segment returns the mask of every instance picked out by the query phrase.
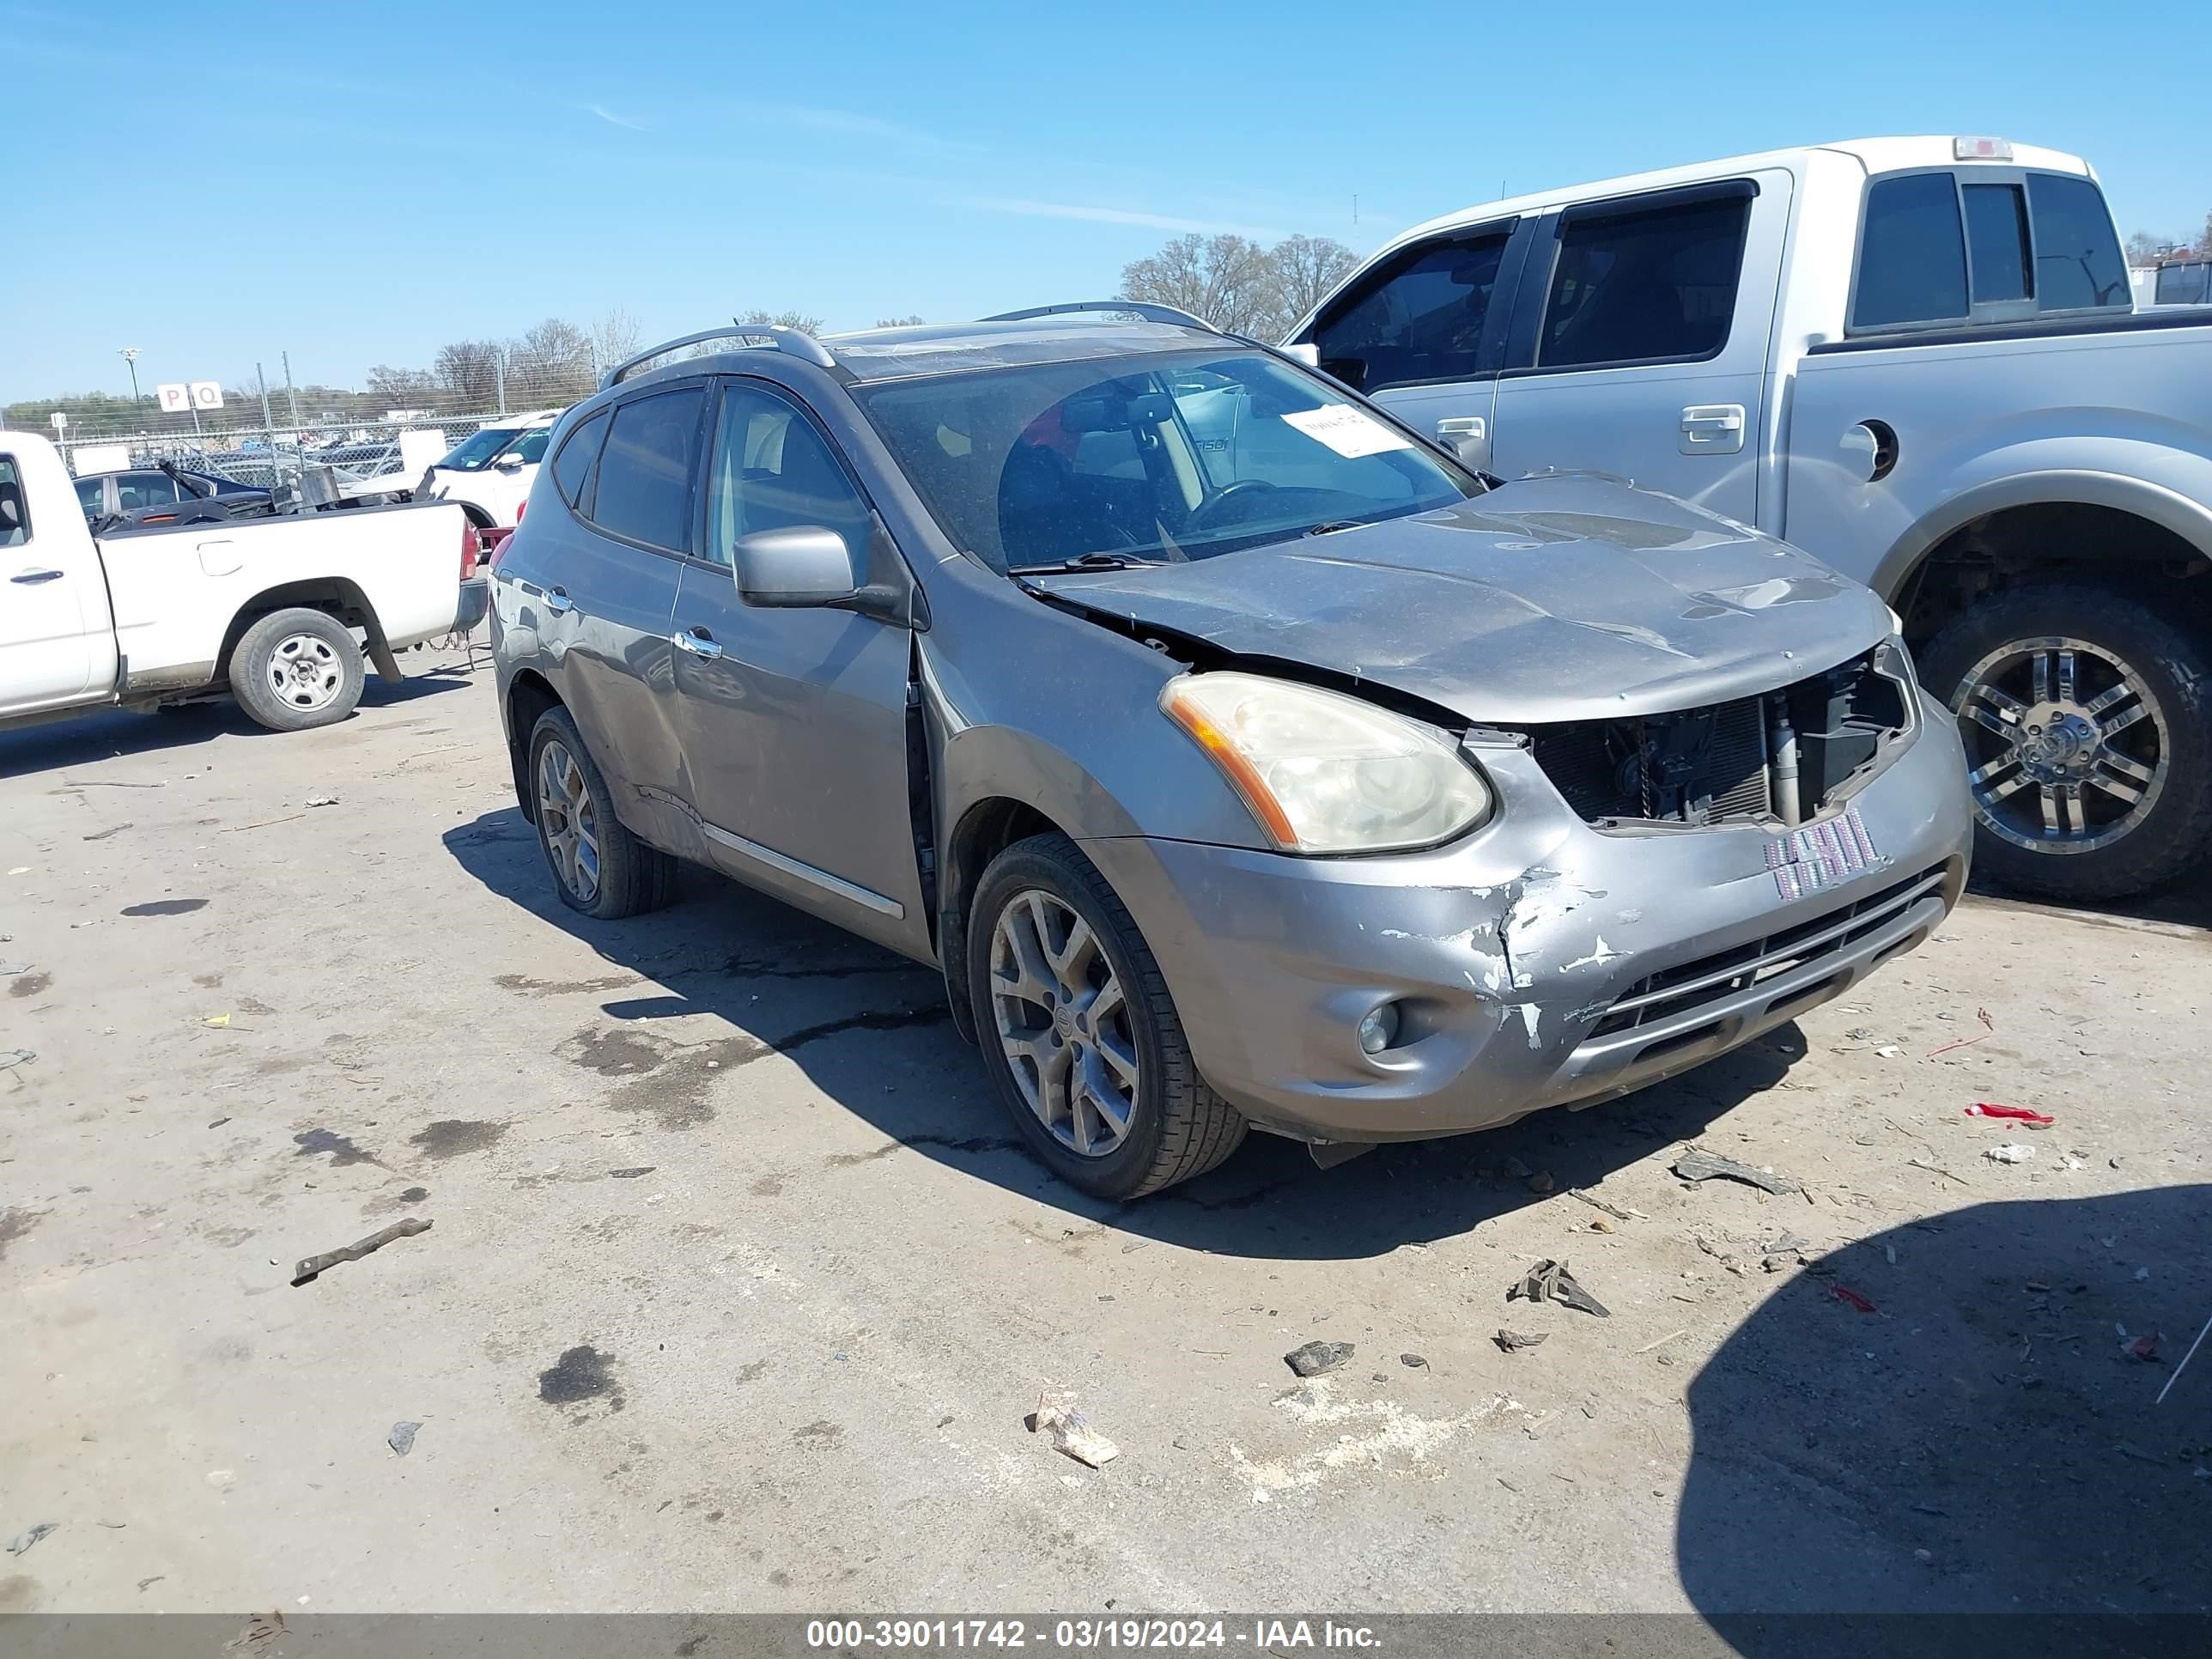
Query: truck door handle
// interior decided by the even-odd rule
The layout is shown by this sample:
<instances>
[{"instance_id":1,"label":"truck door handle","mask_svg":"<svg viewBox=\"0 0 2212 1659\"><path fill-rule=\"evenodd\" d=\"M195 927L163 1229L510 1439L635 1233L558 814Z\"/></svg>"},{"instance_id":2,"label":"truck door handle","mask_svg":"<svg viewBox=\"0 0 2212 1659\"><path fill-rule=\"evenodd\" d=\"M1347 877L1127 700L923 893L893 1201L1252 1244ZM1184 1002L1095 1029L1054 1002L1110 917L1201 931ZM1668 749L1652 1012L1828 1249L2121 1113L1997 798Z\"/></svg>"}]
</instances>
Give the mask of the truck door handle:
<instances>
[{"instance_id":1,"label":"truck door handle","mask_svg":"<svg viewBox=\"0 0 2212 1659\"><path fill-rule=\"evenodd\" d=\"M1437 438L1447 441L1462 437L1480 441L1486 435L1486 422L1482 417L1450 417L1438 420L1436 428Z\"/></svg>"},{"instance_id":2,"label":"truck door handle","mask_svg":"<svg viewBox=\"0 0 2212 1659\"><path fill-rule=\"evenodd\" d=\"M1470 417L1445 417L1436 422L1435 430L1438 443L1456 455L1462 464L1480 471L1487 467L1490 458L1486 418Z\"/></svg>"},{"instance_id":3,"label":"truck door handle","mask_svg":"<svg viewBox=\"0 0 2212 1659\"><path fill-rule=\"evenodd\" d=\"M556 586L548 590L544 595L544 602L549 611L556 614L565 614L575 610L574 602L567 595L563 587Z\"/></svg>"},{"instance_id":4,"label":"truck door handle","mask_svg":"<svg viewBox=\"0 0 2212 1659\"><path fill-rule=\"evenodd\" d=\"M18 574L10 579L13 583L23 585L37 585L61 578L64 574L60 569L27 569Z\"/></svg>"},{"instance_id":5,"label":"truck door handle","mask_svg":"<svg viewBox=\"0 0 2212 1659\"><path fill-rule=\"evenodd\" d=\"M702 629L696 629L678 632L670 635L670 642L678 648L696 656L710 660L722 658L726 648Z\"/></svg>"},{"instance_id":6,"label":"truck door handle","mask_svg":"<svg viewBox=\"0 0 2212 1659\"><path fill-rule=\"evenodd\" d=\"M1740 404L1686 406L1680 411L1679 447L1684 453L1735 453L1742 452L1747 422L1745 407Z\"/></svg>"}]
</instances>

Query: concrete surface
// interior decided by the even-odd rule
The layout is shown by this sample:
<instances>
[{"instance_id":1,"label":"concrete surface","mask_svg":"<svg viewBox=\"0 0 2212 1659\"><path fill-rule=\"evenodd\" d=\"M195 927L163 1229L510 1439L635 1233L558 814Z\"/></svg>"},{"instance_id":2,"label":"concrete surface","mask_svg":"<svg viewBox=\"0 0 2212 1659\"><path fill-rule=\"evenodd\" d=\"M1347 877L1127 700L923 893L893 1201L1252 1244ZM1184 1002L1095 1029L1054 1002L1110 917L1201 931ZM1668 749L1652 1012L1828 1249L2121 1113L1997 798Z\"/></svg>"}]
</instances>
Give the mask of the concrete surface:
<instances>
[{"instance_id":1,"label":"concrete surface","mask_svg":"<svg viewBox=\"0 0 2212 1659\"><path fill-rule=\"evenodd\" d=\"M664 915L599 926L561 909L511 798L487 677L445 672L386 690L337 729L265 735L225 706L0 733L0 1048L37 1052L0 1079L0 1540L59 1523L0 1568L0 1610L1459 1608L1533 1610L1934 1607L2201 1610L2212 1591L2212 1343L2160 1407L2151 1403L2212 1304L2203 1028L2212 968L2197 896L2131 917L1970 901L1933 945L1759 1047L1626 1103L1316 1171L1299 1149L1261 1139L1204 1182L1121 1211L1060 1189L1017 1148L930 975L705 873ZM1054 1452L1024 1416L1066 1389L1121 1455L1096 1473ZM1506 1286L1540 1257L1565 1258L1612 1317L1504 1302ZM1667 1172L1690 1143L1802 1179L1810 1200ZM294 1289L294 1261L416 1215L435 1225ZM1344 1370L1299 1384L1281 1356L1310 1339L1356 1345ZM2037 1106L2057 1122L2037 1133L1964 1116L1978 1098ZM2011 1167L1982 1156L2008 1140L2035 1152ZM1548 1340L1502 1353L1501 1326ZM1639 1213L1612 1221L1566 1188Z\"/></svg>"}]
</instances>

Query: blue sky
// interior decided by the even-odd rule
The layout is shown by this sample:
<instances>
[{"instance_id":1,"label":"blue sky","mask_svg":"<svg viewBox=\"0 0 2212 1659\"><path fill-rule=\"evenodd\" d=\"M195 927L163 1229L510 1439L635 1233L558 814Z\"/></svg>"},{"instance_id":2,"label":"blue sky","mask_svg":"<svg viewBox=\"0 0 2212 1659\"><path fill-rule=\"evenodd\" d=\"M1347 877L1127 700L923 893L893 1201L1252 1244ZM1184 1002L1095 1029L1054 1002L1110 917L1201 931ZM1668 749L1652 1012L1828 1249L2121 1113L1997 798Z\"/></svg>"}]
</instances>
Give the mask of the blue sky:
<instances>
[{"instance_id":1,"label":"blue sky","mask_svg":"<svg viewBox=\"0 0 2212 1659\"><path fill-rule=\"evenodd\" d=\"M1183 229L1330 234L1364 252L1409 222L1496 195L1820 139L1901 132L1991 133L2087 154L2102 174L2124 229L2193 234L2212 203L2204 142L2212 9L2009 3L1698 6L1244 3L945 8L882 3L432 5L0 3L0 132L17 158L0 258L0 399L129 384L118 346L141 346L140 380L242 379L289 349L296 380L356 385L372 364L422 365L445 340L513 334L550 313L581 323L620 305L654 338L713 325L739 307L799 308L845 328L909 311L939 319L1111 292L1122 265Z\"/></svg>"}]
</instances>

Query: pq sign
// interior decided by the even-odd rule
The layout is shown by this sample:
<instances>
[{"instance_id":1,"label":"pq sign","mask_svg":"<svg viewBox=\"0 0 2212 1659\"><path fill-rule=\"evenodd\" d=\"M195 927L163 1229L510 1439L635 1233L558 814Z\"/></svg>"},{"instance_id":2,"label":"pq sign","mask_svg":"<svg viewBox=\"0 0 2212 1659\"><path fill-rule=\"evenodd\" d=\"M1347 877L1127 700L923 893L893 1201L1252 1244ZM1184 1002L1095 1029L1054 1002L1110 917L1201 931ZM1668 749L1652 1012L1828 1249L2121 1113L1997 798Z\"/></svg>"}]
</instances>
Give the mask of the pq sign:
<instances>
[{"instance_id":1,"label":"pq sign","mask_svg":"<svg viewBox=\"0 0 2212 1659\"><path fill-rule=\"evenodd\" d=\"M161 412L172 414L188 412L191 407L190 388L185 383L165 383L157 386L157 400Z\"/></svg>"},{"instance_id":2,"label":"pq sign","mask_svg":"<svg viewBox=\"0 0 2212 1659\"><path fill-rule=\"evenodd\" d=\"M189 388L191 405L195 410L220 410L223 405L222 388L218 381L191 382Z\"/></svg>"}]
</instances>

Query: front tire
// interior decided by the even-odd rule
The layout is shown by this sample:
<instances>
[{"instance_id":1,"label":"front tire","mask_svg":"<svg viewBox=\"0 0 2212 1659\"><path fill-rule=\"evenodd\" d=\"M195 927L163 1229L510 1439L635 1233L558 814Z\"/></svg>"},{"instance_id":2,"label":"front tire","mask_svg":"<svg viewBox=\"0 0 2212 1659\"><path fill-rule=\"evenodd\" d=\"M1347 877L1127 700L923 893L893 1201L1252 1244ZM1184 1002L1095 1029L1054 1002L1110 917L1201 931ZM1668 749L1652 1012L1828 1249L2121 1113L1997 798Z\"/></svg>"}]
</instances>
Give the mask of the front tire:
<instances>
[{"instance_id":1,"label":"front tire","mask_svg":"<svg viewBox=\"0 0 2212 1659\"><path fill-rule=\"evenodd\" d=\"M1146 1196L1213 1168L1236 1150L1247 1131L1246 1121L1200 1078L1159 967L1130 915L1100 873L1066 836L1032 836L1006 849L987 868L976 894L969 933L969 978L976 1029L998 1090L1025 1142L1060 1178L1092 1195L1117 1201Z\"/></svg>"},{"instance_id":2,"label":"front tire","mask_svg":"<svg viewBox=\"0 0 2212 1659\"><path fill-rule=\"evenodd\" d=\"M556 707L542 714L532 730L529 750L528 786L532 789L540 847L560 898L568 908L596 919L617 921L662 907L673 896L677 860L638 839L616 817L611 792L567 710Z\"/></svg>"},{"instance_id":3,"label":"front tire","mask_svg":"<svg viewBox=\"0 0 2212 1659\"><path fill-rule=\"evenodd\" d=\"M349 629L324 611L295 606L264 616L246 629L232 653L227 674L233 693L248 714L266 729L298 732L345 720L357 705L366 684L362 653Z\"/></svg>"},{"instance_id":4,"label":"front tire","mask_svg":"<svg viewBox=\"0 0 2212 1659\"><path fill-rule=\"evenodd\" d=\"M2212 666L2201 640L2142 603L2096 588L2058 584L2015 589L1978 605L1940 631L1923 654L1923 681L1956 714L1967 751L1977 824L1977 870L2007 887L2071 902L2133 895L2175 878L2212 849Z\"/></svg>"}]
</instances>

